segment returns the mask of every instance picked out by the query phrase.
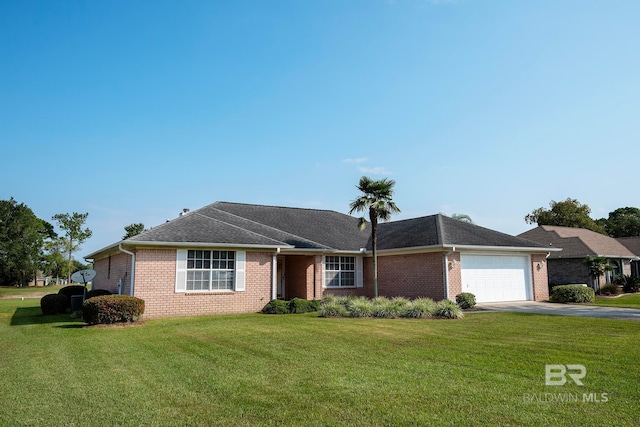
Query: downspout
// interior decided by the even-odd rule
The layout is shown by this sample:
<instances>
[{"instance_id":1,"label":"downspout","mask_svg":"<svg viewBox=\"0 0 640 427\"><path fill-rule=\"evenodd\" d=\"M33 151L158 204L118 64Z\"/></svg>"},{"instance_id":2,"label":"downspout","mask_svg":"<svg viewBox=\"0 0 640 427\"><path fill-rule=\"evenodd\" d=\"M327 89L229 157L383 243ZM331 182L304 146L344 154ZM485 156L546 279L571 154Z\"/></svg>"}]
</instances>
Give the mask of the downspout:
<instances>
[{"instance_id":1,"label":"downspout","mask_svg":"<svg viewBox=\"0 0 640 427\"><path fill-rule=\"evenodd\" d=\"M277 257L280 252L280 248L277 248L275 253L272 256L272 278L271 299L273 300L277 299L277 279L278 281L277 274Z\"/></svg>"},{"instance_id":2,"label":"downspout","mask_svg":"<svg viewBox=\"0 0 640 427\"><path fill-rule=\"evenodd\" d=\"M445 290L445 298L449 300L449 272L448 274L449 269L448 256L455 252L455 247L451 247L453 248L449 252L445 253L444 260L444 268Z\"/></svg>"},{"instance_id":3,"label":"downspout","mask_svg":"<svg viewBox=\"0 0 640 427\"><path fill-rule=\"evenodd\" d=\"M134 296L134 288L135 266L135 255L134 253L124 249L121 243L120 243L118 247L118 249L122 252L131 256L132 257L131 266L131 277L130 292L130 296Z\"/></svg>"}]
</instances>

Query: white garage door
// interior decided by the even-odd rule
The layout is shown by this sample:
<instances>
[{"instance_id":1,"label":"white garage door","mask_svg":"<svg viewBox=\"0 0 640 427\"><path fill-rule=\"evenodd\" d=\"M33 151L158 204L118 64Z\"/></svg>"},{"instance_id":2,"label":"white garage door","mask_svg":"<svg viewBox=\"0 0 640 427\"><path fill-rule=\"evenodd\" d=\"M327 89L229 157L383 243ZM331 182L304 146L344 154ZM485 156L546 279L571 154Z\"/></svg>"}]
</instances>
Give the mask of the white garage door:
<instances>
[{"instance_id":1,"label":"white garage door","mask_svg":"<svg viewBox=\"0 0 640 427\"><path fill-rule=\"evenodd\" d=\"M462 288L463 292L470 292L475 294L477 302L520 301L530 299L530 287L529 260L528 256L486 255L467 255L461 254L461 268Z\"/></svg>"}]
</instances>

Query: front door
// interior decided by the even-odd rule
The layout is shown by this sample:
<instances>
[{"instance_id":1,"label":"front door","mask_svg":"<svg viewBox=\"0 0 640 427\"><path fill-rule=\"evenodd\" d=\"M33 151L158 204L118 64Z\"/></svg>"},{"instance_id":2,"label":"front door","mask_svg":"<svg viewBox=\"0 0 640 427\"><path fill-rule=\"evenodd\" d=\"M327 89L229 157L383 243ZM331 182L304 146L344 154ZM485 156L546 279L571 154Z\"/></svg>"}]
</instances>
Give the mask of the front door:
<instances>
[{"instance_id":1,"label":"front door","mask_svg":"<svg viewBox=\"0 0 640 427\"><path fill-rule=\"evenodd\" d=\"M277 286L277 299L285 299L285 277L284 258L277 258L277 270L276 274Z\"/></svg>"}]
</instances>

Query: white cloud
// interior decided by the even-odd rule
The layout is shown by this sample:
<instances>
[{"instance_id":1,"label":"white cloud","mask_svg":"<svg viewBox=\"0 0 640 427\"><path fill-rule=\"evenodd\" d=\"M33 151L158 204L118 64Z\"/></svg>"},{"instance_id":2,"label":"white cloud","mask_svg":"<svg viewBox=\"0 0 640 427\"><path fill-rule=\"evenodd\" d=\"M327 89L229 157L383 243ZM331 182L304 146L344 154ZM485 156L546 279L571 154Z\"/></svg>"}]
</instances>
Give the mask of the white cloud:
<instances>
[{"instance_id":1,"label":"white cloud","mask_svg":"<svg viewBox=\"0 0 640 427\"><path fill-rule=\"evenodd\" d=\"M343 159L342 162L347 163L362 163L368 160L366 157L363 157L359 158L353 158Z\"/></svg>"},{"instance_id":2,"label":"white cloud","mask_svg":"<svg viewBox=\"0 0 640 427\"><path fill-rule=\"evenodd\" d=\"M375 175L389 175L392 173L385 168L386 167L379 166L377 167L359 167L360 172Z\"/></svg>"}]
</instances>

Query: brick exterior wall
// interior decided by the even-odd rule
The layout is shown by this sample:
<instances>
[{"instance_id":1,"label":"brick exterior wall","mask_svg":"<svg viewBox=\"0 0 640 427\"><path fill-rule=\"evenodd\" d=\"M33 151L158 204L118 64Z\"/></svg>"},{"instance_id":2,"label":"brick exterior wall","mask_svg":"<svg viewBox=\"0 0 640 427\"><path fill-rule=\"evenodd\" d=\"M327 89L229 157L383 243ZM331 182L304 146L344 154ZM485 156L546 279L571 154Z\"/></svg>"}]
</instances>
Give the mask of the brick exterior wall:
<instances>
[{"instance_id":1,"label":"brick exterior wall","mask_svg":"<svg viewBox=\"0 0 640 427\"><path fill-rule=\"evenodd\" d=\"M167 317L241 313L259 312L270 299L271 292L272 254L261 252L246 252L246 290L242 292L175 292L176 270L176 250L164 249L143 249L136 251L135 296L145 301L145 319Z\"/></svg>"},{"instance_id":2,"label":"brick exterior wall","mask_svg":"<svg viewBox=\"0 0 640 427\"><path fill-rule=\"evenodd\" d=\"M460 258L460 252L455 252L448 255L447 265L446 267L448 271L449 289L449 294L447 298L455 302L455 297L462 292L462 280Z\"/></svg>"},{"instance_id":3,"label":"brick exterior wall","mask_svg":"<svg viewBox=\"0 0 640 427\"><path fill-rule=\"evenodd\" d=\"M586 284L590 287L593 281L589 274L588 268L583 264L585 259L566 258L568 259L548 259L548 271L549 283L551 286L569 284ZM627 260L623 265L622 273L626 275L631 275L631 265ZM600 285L606 284L606 274L600 277Z\"/></svg>"},{"instance_id":4,"label":"brick exterior wall","mask_svg":"<svg viewBox=\"0 0 640 427\"><path fill-rule=\"evenodd\" d=\"M444 280L444 253L422 253L419 254L384 256L378 258L378 291L380 296L390 297L401 296L409 298L426 297L431 298L437 301L446 298Z\"/></svg>"},{"instance_id":5,"label":"brick exterior wall","mask_svg":"<svg viewBox=\"0 0 640 427\"><path fill-rule=\"evenodd\" d=\"M295 297L306 299L314 299L313 287L314 275L314 270L315 256L285 256L285 298L289 300Z\"/></svg>"},{"instance_id":6,"label":"brick exterior wall","mask_svg":"<svg viewBox=\"0 0 640 427\"><path fill-rule=\"evenodd\" d=\"M547 268L549 264L546 259L546 254L531 254L531 265L532 279L533 297L534 301L546 301L549 297L548 274L548 270Z\"/></svg>"},{"instance_id":7,"label":"brick exterior wall","mask_svg":"<svg viewBox=\"0 0 640 427\"><path fill-rule=\"evenodd\" d=\"M118 294L118 281L122 280L124 285L123 294L130 295L131 271L131 256L127 254L119 252L108 257L102 258L94 261L93 268L96 272L96 276L92 282L92 289L105 289L115 294Z\"/></svg>"}]
</instances>

